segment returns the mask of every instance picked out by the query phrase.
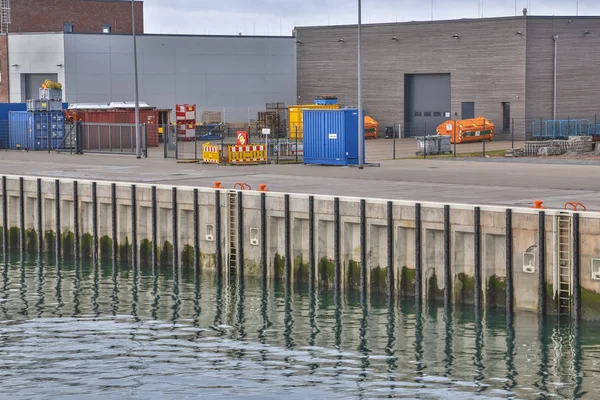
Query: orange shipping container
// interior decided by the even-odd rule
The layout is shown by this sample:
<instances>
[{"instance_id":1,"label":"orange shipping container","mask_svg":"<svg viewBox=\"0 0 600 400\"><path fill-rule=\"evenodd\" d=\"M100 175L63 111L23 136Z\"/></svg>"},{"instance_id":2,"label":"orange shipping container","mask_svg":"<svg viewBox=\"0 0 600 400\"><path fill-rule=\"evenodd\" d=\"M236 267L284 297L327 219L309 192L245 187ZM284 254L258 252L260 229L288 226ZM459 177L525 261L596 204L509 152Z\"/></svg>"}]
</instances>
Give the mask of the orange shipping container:
<instances>
[{"instance_id":1,"label":"orange shipping container","mask_svg":"<svg viewBox=\"0 0 600 400\"><path fill-rule=\"evenodd\" d=\"M478 117L478 118L462 120L449 120L441 124L437 129L438 135L451 136L451 143L463 143L483 141L483 140L492 141L495 133L495 125L490 121L483 117Z\"/></svg>"}]
</instances>

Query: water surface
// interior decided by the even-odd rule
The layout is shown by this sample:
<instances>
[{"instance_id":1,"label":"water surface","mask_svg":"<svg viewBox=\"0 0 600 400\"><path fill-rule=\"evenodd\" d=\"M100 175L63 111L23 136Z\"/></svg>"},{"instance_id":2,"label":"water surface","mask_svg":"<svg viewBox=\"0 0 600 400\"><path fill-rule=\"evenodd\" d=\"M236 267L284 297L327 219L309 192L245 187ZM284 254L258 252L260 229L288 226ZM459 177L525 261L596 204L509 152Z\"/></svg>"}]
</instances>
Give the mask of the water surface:
<instances>
[{"instance_id":1,"label":"water surface","mask_svg":"<svg viewBox=\"0 0 600 400\"><path fill-rule=\"evenodd\" d=\"M337 298L330 292L309 293L307 288L293 287L286 291L283 286L270 284L264 289L260 280L246 279L242 287L220 285L212 271L174 273L169 269L135 271L129 266L60 265L34 259L1 264L0 286L0 385L3 396L14 398L120 398L147 399L236 397L253 399L366 398L496 399L517 398L600 398L600 324L583 323L576 330L553 319L540 322L535 314L517 313L509 324L503 310L488 310L478 319L472 309L455 310L445 319L443 305L429 303L422 309L415 309L413 300L372 296L363 308L359 295L347 294Z\"/></svg>"}]
</instances>

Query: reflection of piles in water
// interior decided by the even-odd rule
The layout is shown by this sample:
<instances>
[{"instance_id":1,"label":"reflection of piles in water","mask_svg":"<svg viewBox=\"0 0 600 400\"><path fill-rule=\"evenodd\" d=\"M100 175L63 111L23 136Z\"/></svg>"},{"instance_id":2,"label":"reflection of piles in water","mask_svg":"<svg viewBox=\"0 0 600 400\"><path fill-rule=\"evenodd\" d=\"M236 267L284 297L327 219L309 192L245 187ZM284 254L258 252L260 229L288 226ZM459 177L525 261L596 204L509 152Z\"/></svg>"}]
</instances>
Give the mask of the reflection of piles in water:
<instances>
[{"instance_id":1,"label":"reflection of piles in water","mask_svg":"<svg viewBox=\"0 0 600 400\"><path fill-rule=\"evenodd\" d=\"M581 393L581 361L578 349L579 334L575 328L571 325L565 326L558 325L553 328L550 337L551 343L549 353L550 360L549 365L551 375L555 378L556 390L557 394L562 398L579 398Z\"/></svg>"}]
</instances>

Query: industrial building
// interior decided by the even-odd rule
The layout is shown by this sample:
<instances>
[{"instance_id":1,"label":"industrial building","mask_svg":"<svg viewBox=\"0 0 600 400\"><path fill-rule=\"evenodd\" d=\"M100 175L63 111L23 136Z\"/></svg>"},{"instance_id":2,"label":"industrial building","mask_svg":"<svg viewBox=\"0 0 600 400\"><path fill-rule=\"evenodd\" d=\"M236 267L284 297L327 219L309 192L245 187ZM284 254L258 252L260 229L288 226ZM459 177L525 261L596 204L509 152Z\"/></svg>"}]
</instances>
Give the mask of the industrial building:
<instances>
[{"instance_id":1,"label":"industrial building","mask_svg":"<svg viewBox=\"0 0 600 400\"><path fill-rule=\"evenodd\" d=\"M600 112L600 97L597 86L600 81L600 51L600 17L521 17L379 24L363 26L362 44L363 86L363 104L367 113L385 126L402 126L406 137L434 133L438 125L449 119L460 119L483 116L495 123L498 138L509 138L514 124L515 138L520 139L531 136L536 121L548 119L587 119L592 126L596 114ZM348 26L301 27L296 29L297 85L299 102L308 102L315 96L325 92L338 95L341 104L357 106L357 25Z\"/></svg>"},{"instance_id":2,"label":"industrial building","mask_svg":"<svg viewBox=\"0 0 600 400\"><path fill-rule=\"evenodd\" d=\"M134 101L134 70L131 1L111 0L48 0L41 3L30 0L11 0L11 19L3 35L8 47L6 62L0 60L3 69L8 64L8 80L0 85L0 101L20 102L37 97L38 88L46 78L63 84L63 101L70 103L101 103ZM281 102L293 105L296 95L296 75L295 46L293 37L227 36L196 36L143 34L143 2L136 2L136 21L138 66L140 100L154 107L171 109L178 103L196 104L199 117L206 111L220 111L225 122L244 122L256 119L257 112L264 109L266 103Z\"/></svg>"}]
</instances>

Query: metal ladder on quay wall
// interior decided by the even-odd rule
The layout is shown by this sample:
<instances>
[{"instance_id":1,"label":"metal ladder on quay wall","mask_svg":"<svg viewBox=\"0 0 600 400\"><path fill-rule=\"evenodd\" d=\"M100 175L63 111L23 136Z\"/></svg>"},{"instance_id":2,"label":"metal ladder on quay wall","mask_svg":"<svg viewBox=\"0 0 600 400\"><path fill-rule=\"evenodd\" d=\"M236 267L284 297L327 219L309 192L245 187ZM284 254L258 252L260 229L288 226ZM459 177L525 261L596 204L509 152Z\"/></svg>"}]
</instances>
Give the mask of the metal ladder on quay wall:
<instances>
[{"instance_id":1,"label":"metal ladder on quay wall","mask_svg":"<svg viewBox=\"0 0 600 400\"><path fill-rule=\"evenodd\" d=\"M572 309L571 273L572 265L572 217L568 214L562 214L558 216L558 288L557 309L559 316L570 316Z\"/></svg>"},{"instance_id":2,"label":"metal ladder on quay wall","mask_svg":"<svg viewBox=\"0 0 600 400\"><path fill-rule=\"evenodd\" d=\"M237 257L238 237L237 226L238 222L237 197L237 191L230 191L228 194L228 221L229 225L228 236L228 258L226 276L225 278L228 285L230 280L231 275L237 272Z\"/></svg>"}]
</instances>

